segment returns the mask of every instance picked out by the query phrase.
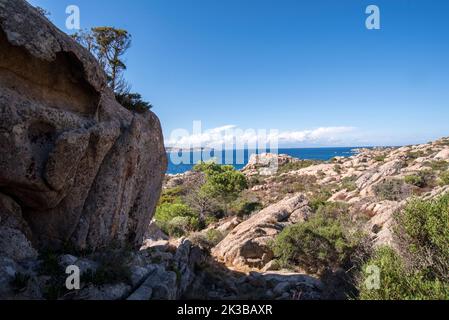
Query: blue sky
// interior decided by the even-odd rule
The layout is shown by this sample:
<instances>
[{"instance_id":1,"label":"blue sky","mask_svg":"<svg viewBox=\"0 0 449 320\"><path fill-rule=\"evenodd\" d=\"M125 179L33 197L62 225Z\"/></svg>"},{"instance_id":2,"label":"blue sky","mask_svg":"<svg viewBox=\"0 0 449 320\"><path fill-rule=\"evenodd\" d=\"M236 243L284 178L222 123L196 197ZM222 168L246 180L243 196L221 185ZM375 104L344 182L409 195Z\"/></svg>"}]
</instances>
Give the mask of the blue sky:
<instances>
[{"instance_id":1,"label":"blue sky","mask_svg":"<svg viewBox=\"0 0 449 320\"><path fill-rule=\"evenodd\" d=\"M203 129L210 129L234 126L244 129L278 129L285 139L280 143L286 146L316 146L399 145L425 142L449 134L449 1L427 0L314 0L307 1L287 0L71 0L29 0L31 4L43 7L51 12L51 20L65 32L66 6L73 4L80 6L82 28L105 25L126 28L133 35L133 44L126 57L128 68L125 76L134 89L151 102L162 123L166 140L170 140L171 132L179 127L192 131L192 121L201 120ZM379 6L381 13L381 30L367 30L365 26L365 9L370 3Z\"/></svg>"}]
</instances>

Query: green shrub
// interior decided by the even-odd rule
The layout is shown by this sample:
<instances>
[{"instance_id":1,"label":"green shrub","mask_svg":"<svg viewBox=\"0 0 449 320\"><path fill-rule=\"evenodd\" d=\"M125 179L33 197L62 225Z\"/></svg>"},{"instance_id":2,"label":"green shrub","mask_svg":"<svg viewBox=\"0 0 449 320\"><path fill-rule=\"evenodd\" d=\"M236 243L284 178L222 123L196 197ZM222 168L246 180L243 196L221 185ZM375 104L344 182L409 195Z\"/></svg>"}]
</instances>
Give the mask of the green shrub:
<instances>
[{"instance_id":1,"label":"green shrub","mask_svg":"<svg viewBox=\"0 0 449 320\"><path fill-rule=\"evenodd\" d=\"M405 183L421 188L427 186L423 177L419 175L409 175L404 178Z\"/></svg>"},{"instance_id":2,"label":"green shrub","mask_svg":"<svg viewBox=\"0 0 449 320\"><path fill-rule=\"evenodd\" d=\"M400 256L392 249L388 247L381 247L376 252L373 257L364 265L359 283L359 289L360 291L359 298L363 300L418 300L449 299L449 285L438 280L426 280L424 276L421 272L407 270ZM380 275L379 289L371 288L366 283L372 275L368 267L379 267Z\"/></svg>"},{"instance_id":3,"label":"green shrub","mask_svg":"<svg viewBox=\"0 0 449 320\"><path fill-rule=\"evenodd\" d=\"M159 201L159 205L166 204L180 203L181 201L181 196L183 192L184 191L182 187L174 187L176 188L164 189L162 193Z\"/></svg>"},{"instance_id":4,"label":"green shrub","mask_svg":"<svg viewBox=\"0 0 449 320\"><path fill-rule=\"evenodd\" d=\"M282 231L271 245L274 254L282 267L290 268L296 266L304 269L310 273L320 273L328 269L346 265L350 260L350 256L355 251L358 246L360 239L351 236L351 233L346 230L340 221L334 217L324 213L317 213L305 222L287 227Z\"/></svg>"},{"instance_id":5,"label":"green shrub","mask_svg":"<svg viewBox=\"0 0 449 320\"><path fill-rule=\"evenodd\" d=\"M194 244L205 250L209 250L215 246L224 239L225 235L221 232L215 229L211 229L206 232L199 232L191 234L189 238L192 242Z\"/></svg>"},{"instance_id":6,"label":"green shrub","mask_svg":"<svg viewBox=\"0 0 449 320\"><path fill-rule=\"evenodd\" d=\"M434 171L444 171L448 169L449 167L449 163L443 160L433 160L435 161L427 162L426 161L425 165L430 167Z\"/></svg>"},{"instance_id":7,"label":"green shrub","mask_svg":"<svg viewBox=\"0 0 449 320\"><path fill-rule=\"evenodd\" d=\"M168 203L165 203L157 207L155 217L156 222L159 227L165 232L170 235L176 236L180 236L184 235L187 231L194 231L199 229L200 225L199 221L198 216L191 208L186 205L182 203L176 203L172 204Z\"/></svg>"},{"instance_id":8,"label":"green shrub","mask_svg":"<svg viewBox=\"0 0 449 320\"><path fill-rule=\"evenodd\" d=\"M167 223L167 227L166 227L168 235L175 237L181 237L188 234L193 231L199 230L200 228L200 223L198 218L196 217L176 216L178 217L175 217Z\"/></svg>"},{"instance_id":9,"label":"green shrub","mask_svg":"<svg viewBox=\"0 0 449 320\"><path fill-rule=\"evenodd\" d=\"M319 191L310 197L309 201L309 205L312 210L312 211L316 212L320 207L326 204L328 199L333 195L330 191L324 189Z\"/></svg>"},{"instance_id":10,"label":"green shrub","mask_svg":"<svg viewBox=\"0 0 449 320\"><path fill-rule=\"evenodd\" d=\"M405 182L401 179L386 179L374 186L374 194L381 200L401 201L406 198L410 195L410 189L406 187Z\"/></svg>"},{"instance_id":11,"label":"green shrub","mask_svg":"<svg viewBox=\"0 0 449 320\"><path fill-rule=\"evenodd\" d=\"M346 177L342 179L342 183L341 188L344 189L345 189L350 192L351 191L353 191L357 189L357 187L356 183L357 177L353 176L349 177Z\"/></svg>"},{"instance_id":12,"label":"green shrub","mask_svg":"<svg viewBox=\"0 0 449 320\"><path fill-rule=\"evenodd\" d=\"M374 159L375 161L380 162L384 162L386 158L386 155L377 155Z\"/></svg>"},{"instance_id":13,"label":"green shrub","mask_svg":"<svg viewBox=\"0 0 449 320\"><path fill-rule=\"evenodd\" d=\"M226 215L228 212L228 205L237 199L242 191L248 188L248 182L244 174L236 170L233 166L227 165L221 165L211 162L201 162L194 167L194 171L206 173L206 181L201 188L202 192L210 197L218 200L222 205Z\"/></svg>"},{"instance_id":14,"label":"green shrub","mask_svg":"<svg viewBox=\"0 0 449 320\"><path fill-rule=\"evenodd\" d=\"M414 160L425 156L425 153L422 151L409 151L406 155L409 160Z\"/></svg>"},{"instance_id":15,"label":"green shrub","mask_svg":"<svg viewBox=\"0 0 449 320\"><path fill-rule=\"evenodd\" d=\"M214 246L216 245L224 239L224 234L218 230L214 229L213 229L206 231L206 238L210 244L211 242L212 246Z\"/></svg>"},{"instance_id":16,"label":"green shrub","mask_svg":"<svg viewBox=\"0 0 449 320\"><path fill-rule=\"evenodd\" d=\"M299 161L293 162L289 162L279 166L278 170L278 174L286 173L291 171L295 171L315 165L321 163L320 161L310 160L301 160Z\"/></svg>"},{"instance_id":17,"label":"green shrub","mask_svg":"<svg viewBox=\"0 0 449 320\"><path fill-rule=\"evenodd\" d=\"M369 290L364 284L370 275L365 268L362 272L362 276L359 282L360 298L365 299L411 299L415 300L430 299L449 299L449 193L436 199L426 201L419 199L412 199L402 211L395 214L394 219L395 223L394 234L397 243L398 253L389 247L380 248L372 258L364 267L377 266L380 270L380 288L376 290Z\"/></svg>"},{"instance_id":18,"label":"green shrub","mask_svg":"<svg viewBox=\"0 0 449 320\"><path fill-rule=\"evenodd\" d=\"M449 185L449 171L445 171L447 172L444 172L440 175L439 180L439 184L442 186Z\"/></svg>"},{"instance_id":19,"label":"green shrub","mask_svg":"<svg viewBox=\"0 0 449 320\"><path fill-rule=\"evenodd\" d=\"M342 166L338 164L336 165L335 165L333 169L334 169L334 170L337 174L341 174L342 172Z\"/></svg>"},{"instance_id":20,"label":"green shrub","mask_svg":"<svg viewBox=\"0 0 449 320\"><path fill-rule=\"evenodd\" d=\"M443 138L436 142L437 145L444 146L449 146L449 138Z\"/></svg>"},{"instance_id":21,"label":"green shrub","mask_svg":"<svg viewBox=\"0 0 449 320\"><path fill-rule=\"evenodd\" d=\"M395 233L403 245L405 252L409 255L414 257L410 259L419 268L437 268L445 272L438 272L442 277L445 273L449 276L449 193L434 200L427 201L416 199L410 201L406 208L395 215L396 227ZM427 265L429 261L431 261L431 265Z\"/></svg>"},{"instance_id":22,"label":"green shrub","mask_svg":"<svg viewBox=\"0 0 449 320\"><path fill-rule=\"evenodd\" d=\"M231 210L238 216L242 217L247 216L251 214L256 211L258 211L262 209L262 205L259 201L244 198L238 200L234 203L233 204Z\"/></svg>"}]
</instances>

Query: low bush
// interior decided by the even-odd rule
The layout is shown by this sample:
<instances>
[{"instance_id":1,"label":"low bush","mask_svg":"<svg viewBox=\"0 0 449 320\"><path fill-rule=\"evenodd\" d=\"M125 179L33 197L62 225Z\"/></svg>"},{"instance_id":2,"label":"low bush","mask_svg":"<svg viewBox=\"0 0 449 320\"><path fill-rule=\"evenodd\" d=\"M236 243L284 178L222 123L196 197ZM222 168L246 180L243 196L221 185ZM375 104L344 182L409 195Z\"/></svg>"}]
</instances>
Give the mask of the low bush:
<instances>
[{"instance_id":1,"label":"low bush","mask_svg":"<svg viewBox=\"0 0 449 320\"><path fill-rule=\"evenodd\" d=\"M349 176L351 177L346 177L342 179L341 188L344 189L345 189L350 192L351 191L353 191L357 189L357 187L356 183L357 177L353 176Z\"/></svg>"},{"instance_id":2,"label":"low bush","mask_svg":"<svg viewBox=\"0 0 449 320\"><path fill-rule=\"evenodd\" d=\"M443 172L439 177L439 183L442 187L443 186L449 185L449 171L445 171L447 172Z\"/></svg>"},{"instance_id":3,"label":"low bush","mask_svg":"<svg viewBox=\"0 0 449 320\"><path fill-rule=\"evenodd\" d=\"M200 228L199 222L198 215L188 206L182 203L165 203L157 207L155 216L156 224L165 232L170 235L175 236L181 236L185 234L190 231L194 231Z\"/></svg>"},{"instance_id":4,"label":"low bush","mask_svg":"<svg viewBox=\"0 0 449 320\"><path fill-rule=\"evenodd\" d=\"M341 174L342 172L342 166L338 164L336 165L335 165L333 169L334 169L334 170L337 174Z\"/></svg>"},{"instance_id":5,"label":"low bush","mask_svg":"<svg viewBox=\"0 0 449 320\"><path fill-rule=\"evenodd\" d=\"M409 160L413 160L417 159L421 157L424 157L426 155L425 152L421 151L409 151L406 155L408 159Z\"/></svg>"},{"instance_id":6,"label":"low bush","mask_svg":"<svg viewBox=\"0 0 449 320\"><path fill-rule=\"evenodd\" d=\"M184 191L182 187L174 187L176 188L165 189L162 193L159 200L159 205L165 204L170 203L168 204L176 203L180 203L181 201L181 195L182 195Z\"/></svg>"},{"instance_id":7,"label":"low bush","mask_svg":"<svg viewBox=\"0 0 449 320\"><path fill-rule=\"evenodd\" d=\"M400 201L408 197L411 193L410 188L407 187L405 183L402 179L386 179L374 186L374 194L381 200Z\"/></svg>"},{"instance_id":8,"label":"low bush","mask_svg":"<svg viewBox=\"0 0 449 320\"><path fill-rule=\"evenodd\" d=\"M408 299L416 300L427 299L449 299L449 193L436 199L426 201L419 199L415 199L409 202L403 210L395 214L394 219L395 223L394 234L397 245L397 252L388 247L380 248L371 259L366 263L359 282L360 299L383 299L401 300ZM378 290L369 289L366 285L366 281L372 276L367 268L373 266L379 268L380 274L380 281Z\"/></svg>"},{"instance_id":9,"label":"low bush","mask_svg":"<svg viewBox=\"0 0 449 320\"><path fill-rule=\"evenodd\" d=\"M341 222L325 210L316 214L306 222L290 226L283 230L271 245L274 254L282 267L290 268L294 266L304 269L309 273L321 273L324 271L348 264L351 256L357 249L361 238L346 230Z\"/></svg>"},{"instance_id":10,"label":"low bush","mask_svg":"<svg viewBox=\"0 0 449 320\"><path fill-rule=\"evenodd\" d=\"M375 156L374 160L377 162L384 162L386 158L386 156L384 155L379 155Z\"/></svg>"},{"instance_id":11,"label":"low bush","mask_svg":"<svg viewBox=\"0 0 449 320\"><path fill-rule=\"evenodd\" d=\"M435 161L426 162L425 165L430 167L433 171L444 171L448 169L449 167L449 163L443 160L433 160Z\"/></svg>"},{"instance_id":12,"label":"low bush","mask_svg":"<svg viewBox=\"0 0 449 320\"><path fill-rule=\"evenodd\" d=\"M198 232L191 234L189 238L192 242L194 244L205 250L209 250L214 247L220 242L224 239L225 235L221 232L217 230L213 229L211 229L204 233L205 232Z\"/></svg>"},{"instance_id":13,"label":"low bush","mask_svg":"<svg viewBox=\"0 0 449 320\"><path fill-rule=\"evenodd\" d=\"M405 209L397 213L395 216L396 225L395 234L401 246L403 256L407 259L408 264L414 265L415 269L426 270L432 278L435 277L446 278L449 282L449 197L449 193L434 200L426 201L415 199L408 204Z\"/></svg>"},{"instance_id":14,"label":"low bush","mask_svg":"<svg viewBox=\"0 0 449 320\"><path fill-rule=\"evenodd\" d=\"M407 270L401 258L394 250L389 247L383 247L378 249L372 258L363 266L359 287L359 298L363 300L447 300L449 297L449 285L438 280L427 280L422 272L410 271ZM373 277L373 267L380 271L378 287L372 287L371 277Z\"/></svg>"},{"instance_id":15,"label":"low bush","mask_svg":"<svg viewBox=\"0 0 449 320\"><path fill-rule=\"evenodd\" d=\"M315 165L321 163L320 161L310 160L302 160L294 162L289 162L278 167L278 174L286 173L291 171L295 171Z\"/></svg>"},{"instance_id":16,"label":"low bush","mask_svg":"<svg viewBox=\"0 0 449 320\"><path fill-rule=\"evenodd\" d=\"M420 175L409 175L404 178L405 183L421 188L425 187L426 186L426 182L424 178Z\"/></svg>"},{"instance_id":17,"label":"low bush","mask_svg":"<svg viewBox=\"0 0 449 320\"><path fill-rule=\"evenodd\" d=\"M328 199L332 196L332 192L328 190L322 189L324 190L320 190L312 195L309 199L309 205L312 210L312 211L316 212L320 207L326 204Z\"/></svg>"},{"instance_id":18,"label":"low bush","mask_svg":"<svg viewBox=\"0 0 449 320\"><path fill-rule=\"evenodd\" d=\"M248 216L254 212L258 211L262 209L262 205L257 199L253 199L241 198L234 202L231 207L231 212L240 217Z\"/></svg>"}]
</instances>

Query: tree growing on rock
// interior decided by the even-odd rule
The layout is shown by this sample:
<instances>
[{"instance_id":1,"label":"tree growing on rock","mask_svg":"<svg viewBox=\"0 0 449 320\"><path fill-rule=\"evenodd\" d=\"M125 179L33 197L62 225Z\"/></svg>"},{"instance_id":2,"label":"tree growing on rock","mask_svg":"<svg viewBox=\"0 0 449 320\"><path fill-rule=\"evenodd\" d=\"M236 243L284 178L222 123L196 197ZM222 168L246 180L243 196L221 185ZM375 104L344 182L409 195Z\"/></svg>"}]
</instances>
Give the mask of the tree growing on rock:
<instances>
[{"instance_id":1,"label":"tree growing on rock","mask_svg":"<svg viewBox=\"0 0 449 320\"><path fill-rule=\"evenodd\" d=\"M83 30L72 35L73 40L74 39L88 50L95 56L106 73L109 87L114 91L117 100L121 105L130 110L141 113L152 108L151 104L143 100L139 93L131 93L130 86L124 78L124 72L127 68L123 58L125 54L131 46L132 37L127 30L110 27L96 27L89 30Z\"/></svg>"}]
</instances>

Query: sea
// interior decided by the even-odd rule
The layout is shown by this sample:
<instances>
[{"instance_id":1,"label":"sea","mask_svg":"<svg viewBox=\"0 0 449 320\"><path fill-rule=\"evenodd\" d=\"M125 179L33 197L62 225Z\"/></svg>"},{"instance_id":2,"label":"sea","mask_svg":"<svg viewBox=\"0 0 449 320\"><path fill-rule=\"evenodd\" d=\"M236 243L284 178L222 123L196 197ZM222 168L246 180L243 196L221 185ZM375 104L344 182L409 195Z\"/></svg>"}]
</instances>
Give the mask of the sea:
<instances>
[{"instance_id":1,"label":"sea","mask_svg":"<svg viewBox=\"0 0 449 320\"><path fill-rule=\"evenodd\" d=\"M297 158L305 160L321 160L326 161L338 156L341 157L349 157L356 153L356 149L363 147L334 147L330 148L279 148L277 154L285 154ZM180 174L192 170L194 165L198 163L198 159L205 161L213 159L218 159L213 151L190 151L190 150L183 154L177 152L167 153L168 159L168 174ZM228 151L227 156L223 150L221 160L216 162L220 163L233 165L238 170L242 169L248 162L251 155L259 152L246 150L242 151ZM228 161L223 161L223 159L228 159Z\"/></svg>"}]
</instances>

